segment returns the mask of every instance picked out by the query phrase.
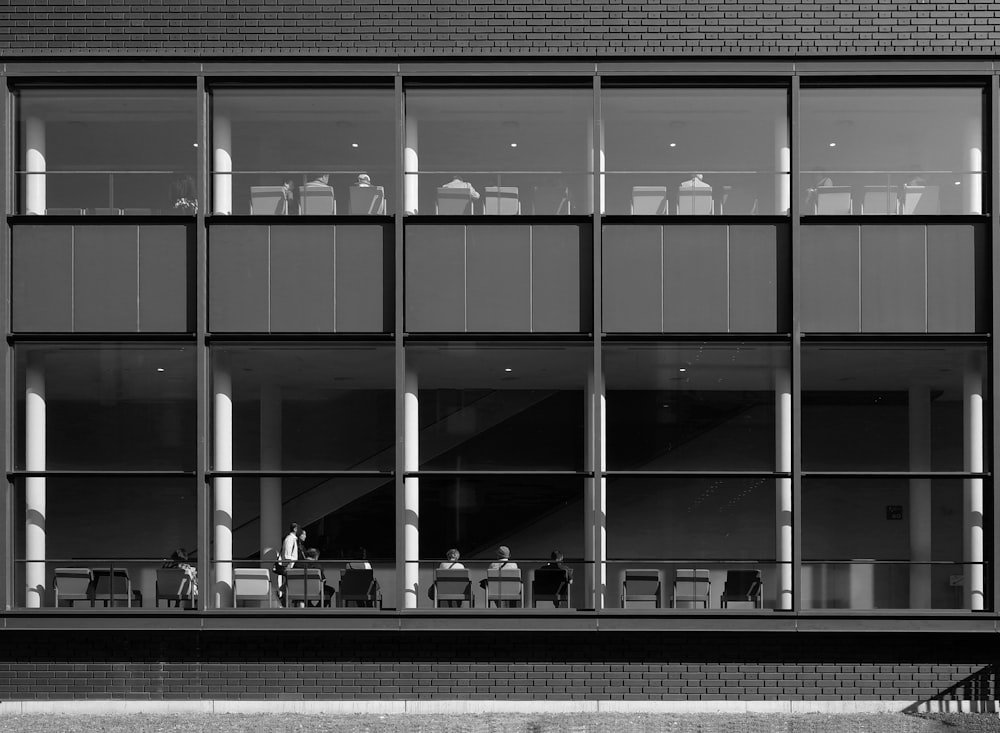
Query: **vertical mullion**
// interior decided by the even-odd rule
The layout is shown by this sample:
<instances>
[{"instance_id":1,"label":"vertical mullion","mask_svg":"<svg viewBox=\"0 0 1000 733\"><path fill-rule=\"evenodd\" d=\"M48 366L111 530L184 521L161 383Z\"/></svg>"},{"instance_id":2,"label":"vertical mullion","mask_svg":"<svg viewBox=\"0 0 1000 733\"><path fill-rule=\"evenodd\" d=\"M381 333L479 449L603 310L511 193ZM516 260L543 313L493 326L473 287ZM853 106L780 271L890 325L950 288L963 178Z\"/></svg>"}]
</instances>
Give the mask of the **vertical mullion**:
<instances>
[{"instance_id":1,"label":"vertical mullion","mask_svg":"<svg viewBox=\"0 0 1000 733\"><path fill-rule=\"evenodd\" d=\"M3 254L0 258L0 299L2 303L5 340L1 382L5 387L0 393L4 418L3 463L7 477L13 468L13 434L14 418L11 406L16 402L8 397L13 395L12 365L13 359L12 346L9 338L12 331L10 294L12 245L10 227L5 225L0 240ZM4 223L12 210L13 193L17 188L13 165L14 157L12 148L13 112L12 95L8 87L8 80L5 67L0 73L0 88L3 94L3 112L0 118L0 135L4 141L0 161L5 173L6 195L0 197L0 214ZM16 550L14 546L14 488L9 480L4 480L1 505L3 509L3 527L2 564L3 580L0 584L0 607L8 610L12 608Z\"/></svg>"},{"instance_id":2,"label":"vertical mullion","mask_svg":"<svg viewBox=\"0 0 1000 733\"><path fill-rule=\"evenodd\" d=\"M792 610L797 612L801 609L802 545L802 524L801 403L800 256L800 193L798 184L799 156L799 141L800 77L796 74L791 77L791 90L789 112L790 169L789 173L791 193L789 215L790 228L791 326L790 365L792 400L792 538Z\"/></svg>"},{"instance_id":3,"label":"vertical mullion","mask_svg":"<svg viewBox=\"0 0 1000 733\"><path fill-rule=\"evenodd\" d=\"M593 258L592 279L593 389L588 397L592 402L590 431L592 442L590 447L591 461L585 468L593 478L591 482L591 504L595 511L587 520L591 525L586 529L593 534L594 552L594 567L590 569L593 577L594 596L591 600L598 612L603 609L606 596L606 589L601 581L605 576L605 553L602 549L605 532L606 520L599 517L606 500L602 490L605 480L605 467L601 459L603 448L603 431L600 427L606 423L603 413L606 400L603 396L602 349L602 261L601 196L604 183L602 157L601 76L595 71L593 82L593 124L591 129L593 154L592 175L592 254Z\"/></svg>"},{"instance_id":4,"label":"vertical mullion","mask_svg":"<svg viewBox=\"0 0 1000 733\"><path fill-rule=\"evenodd\" d=\"M996 468L1000 463L1000 448L995 437L1000 435L1000 414L997 409L994 395L1000 380L1000 355L997 348L996 329L1000 319L1000 299L997 295L997 288L1000 281L1000 209L1000 131L997 124L995 111L1000 98L1000 76L994 73L984 102L983 119L989 128L984 138L990 141L989 201L988 212L990 219L991 274L989 291L991 299L991 324L986 330L990 334L988 348L990 371L989 405L991 413L989 439L991 448L989 456L990 463L986 468L992 477L996 476ZM990 495L992 524L983 528L987 540L986 557L992 566L989 610L996 612L1000 605L1000 569L997 562L997 545L995 533L1000 524L1000 503L995 494L996 481L992 478Z\"/></svg>"},{"instance_id":5,"label":"vertical mullion","mask_svg":"<svg viewBox=\"0 0 1000 733\"><path fill-rule=\"evenodd\" d=\"M405 551L404 452L404 417L405 359L403 334L404 324L404 279L403 259L404 245L403 212L404 206L403 197L406 187L403 155L405 131L405 114L402 78L398 70L394 82L395 112L395 178L398 194L393 218L394 246L394 318L393 323L394 349L395 451L395 520L396 538L395 549L397 610L402 610L404 605L406 580Z\"/></svg>"},{"instance_id":6,"label":"vertical mullion","mask_svg":"<svg viewBox=\"0 0 1000 733\"><path fill-rule=\"evenodd\" d=\"M197 80L197 137L198 141L197 166L199 204L196 219L196 280L195 284L196 310L196 394L200 404L197 414L197 456L196 475L198 498L198 574L202 579L198 607L203 611L207 608L209 591L212 587L210 554L212 531L212 493L207 478L211 446L209 438L210 412L212 402L210 393L211 383L210 377L211 357L208 346L207 241L205 213L208 199L208 152L209 140L208 129L209 101L204 75L199 73Z\"/></svg>"}]
</instances>

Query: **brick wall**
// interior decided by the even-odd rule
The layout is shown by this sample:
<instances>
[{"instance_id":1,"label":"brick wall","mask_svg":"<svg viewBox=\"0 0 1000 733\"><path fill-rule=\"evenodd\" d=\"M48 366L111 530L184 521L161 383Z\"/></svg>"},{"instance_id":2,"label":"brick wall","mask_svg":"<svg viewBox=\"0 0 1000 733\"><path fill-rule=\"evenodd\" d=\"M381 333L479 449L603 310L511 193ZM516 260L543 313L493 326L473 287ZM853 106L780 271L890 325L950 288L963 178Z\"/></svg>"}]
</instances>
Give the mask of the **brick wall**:
<instances>
[{"instance_id":1,"label":"brick wall","mask_svg":"<svg viewBox=\"0 0 1000 733\"><path fill-rule=\"evenodd\" d=\"M406 699L691 700L994 700L996 644L994 635L767 634L574 633L549 634L511 633L285 632L278 634L239 632L10 632L5 632L0 655L0 700L121 699L345 699L368 700Z\"/></svg>"},{"instance_id":2,"label":"brick wall","mask_svg":"<svg viewBox=\"0 0 1000 733\"><path fill-rule=\"evenodd\" d=\"M810 0L783 2L775 0L658 0L639 2L588 0L514 0L431 2L403 2L399 0L187 0L8 0L0 10L0 53L6 57L86 55L179 56L236 56L392 58L462 57L614 57L695 55L806 56L853 54L867 56L996 54L1000 38L1000 2L874 0L870 2Z\"/></svg>"}]
</instances>

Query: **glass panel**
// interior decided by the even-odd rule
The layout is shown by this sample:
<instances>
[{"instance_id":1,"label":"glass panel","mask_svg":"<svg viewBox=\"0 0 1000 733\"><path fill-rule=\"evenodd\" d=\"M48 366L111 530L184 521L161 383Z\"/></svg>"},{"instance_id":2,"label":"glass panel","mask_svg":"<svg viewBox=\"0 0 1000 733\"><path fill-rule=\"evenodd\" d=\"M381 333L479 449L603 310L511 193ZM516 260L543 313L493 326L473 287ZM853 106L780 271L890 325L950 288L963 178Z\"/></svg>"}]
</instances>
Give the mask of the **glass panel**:
<instances>
[{"instance_id":1,"label":"glass panel","mask_svg":"<svg viewBox=\"0 0 1000 733\"><path fill-rule=\"evenodd\" d=\"M660 584L659 607L670 607L674 590L674 581L678 579L678 595L700 599L678 602L677 607L731 608L774 607L779 581L775 556L777 480L768 478L617 478L608 479L607 499L608 607L622 607L623 582L628 593L626 573L636 570L655 573ZM705 570L708 580L684 582L685 571ZM759 595L750 585L739 587L741 581L754 577L759 572ZM626 600L624 608L655 606L653 598L643 602Z\"/></svg>"},{"instance_id":2,"label":"glass panel","mask_svg":"<svg viewBox=\"0 0 1000 733\"><path fill-rule=\"evenodd\" d=\"M270 578L271 598L249 599L252 582L244 588L236 577L236 605L240 607L299 605L297 598L279 599L278 588L284 584L270 571L291 524L296 523L302 530L298 545L299 560L288 565L288 569L318 569L322 571L324 589L322 607L341 606L340 575L345 568L373 569L384 607L395 607L395 499L394 480L390 477L310 477L237 478L231 481L216 478L213 493L217 505L232 505L232 546L228 549L217 541L213 548L212 571L216 579L247 568ZM322 606L317 592L300 601L311 606ZM213 602L227 605L232 599L218 598Z\"/></svg>"},{"instance_id":3,"label":"glass panel","mask_svg":"<svg viewBox=\"0 0 1000 733\"><path fill-rule=\"evenodd\" d=\"M902 478L804 479L802 495L802 604L804 608L898 609L921 608L952 609L971 608L971 594L984 595L985 566L964 562L969 553L982 554L982 534L974 548L971 529L982 524L982 515L969 511L968 503L978 483L978 496L982 498L982 480L906 479Z\"/></svg>"},{"instance_id":4,"label":"glass panel","mask_svg":"<svg viewBox=\"0 0 1000 733\"><path fill-rule=\"evenodd\" d=\"M985 348L965 345L874 345L814 344L802 348L802 469L816 471L985 471L983 407L986 395Z\"/></svg>"},{"instance_id":5,"label":"glass panel","mask_svg":"<svg viewBox=\"0 0 1000 733\"><path fill-rule=\"evenodd\" d=\"M421 565L419 587L428 590L421 593L417 603L422 607L432 607L434 570L452 565L445 554L451 549L459 550L459 561L469 572L475 607L486 607L485 589L482 584L488 568L502 563L507 569L520 569L524 607L530 607L534 604L532 582L535 570L550 562L553 551L563 554L563 566L571 569L578 578L571 586L568 604L560 603L563 608L593 607L585 596L585 546L583 482L579 478L544 476L477 477L467 475L453 478L422 478L420 482L420 551ZM510 550L509 557L505 562L498 553L501 544ZM553 608L552 602L539 599L538 608ZM546 589L535 587L540 594Z\"/></svg>"},{"instance_id":6,"label":"glass panel","mask_svg":"<svg viewBox=\"0 0 1000 733\"><path fill-rule=\"evenodd\" d=\"M17 91L18 147L18 213L37 214L194 214L197 208L196 172L197 144L195 90L167 89L22 89Z\"/></svg>"},{"instance_id":7,"label":"glass panel","mask_svg":"<svg viewBox=\"0 0 1000 733\"><path fill-rule=\"evenodd\" d=\"M584 406L587 365L592 352L583 346L556 344L542 345L466 343L412 344L407 351L407 366L419 384L420 468L426 470L583 470L584 433Z\"/></svg>"},{"instance_id":8,"label":"glass panel","mask_svg":"<svg viewBox=\"0 0 1000 733\"><path fill-rule=\"evenodd\" d=\"M787 377L787 347L768 344L713 345L703 344L608 344L604 350L607 410L607 458L609 470L774 470L776 446L775 382L783 372Z\"/></svg>"},{"instance_id":9,"label":"glass panel","mask_svg":"<svg viewBox=\"0 0 1000 733\"><path fill-rule=\"evenodd\" d=\"M787 93L784 89L608 89L601 91L606 171L604 201L607 214L786 214L789 206L789 164Z\"/></svg>"},{"instance_id":10,"label":"glass panel","mask_svg":"<svg viewBox=\"0 0 1000 733\"><path fill-rule=\"evenodd\" d=\"M390 89L217 89L212 93L213 197L213 212L223 214L384 214L393 212L397 199L394 182L395 136L394 92Z\"/></svg>"},{"instance_id":11,"label":"glass panel","mask_svg":"<svg viewBox=\"0 0 1000 733\"><path fill-rule=\"evenodd\" d=\"M983 214L983 185L982 94L980 89L874 89L803 89L801 95L801 180L804 214Z\"/></svg>"},{"instance_id":12,"label":"glass panel","mask_svg":"<svg viewBox=\"0 0 1000 733\"><path fill-rule=\"evenodd\" d=\"M58 606L81 608L123 606L151 608L157 606L156 574L178 548L192 562L191 578L196 583L188 585L172 605L183 607L196 599L197 513L197 487L193 478L149 478L102 476L98 477L23 479L17 481L15 535L15 602L16 606L56 607L56 587L60 594Z\"/></svg>"},{"instance_id":13,"label":"glass panel","mask_svg":"<svg viewBox=\"0 0 1000 733\"><path fill-rule=\"evenodd\" d=\"M53 345L31 344L16 347L16 461L18 470L195 470L196 460L195 348L172 345L138 347L120 344Z\"/></svg>"},{"instance_id":14,"label":"glass panel","mask_svg":"<svg viewBox=\"0 0 1000 733\"><path fill-rule=\"evenodd\" d=\"M394 466L395 411L393 385L393 352L390 345L351 345L335 346L282 345L278 346L225 345L213 348L214 390L224 395L226 374L231 382L233 461L234 470L392 470Z\"/></svg>"},{"instance_id":15,"label":"glass panel","mask_svg":"<svg viewBox=\"0 0 1000 733\"><path fill-rule=\"evenodd\" d=\"M591 90L543 89L492 89L488 90L410 90L406 96L405 212L409 214L588 214L592 209L592 142L593 96Z\"/></svg>"}]
</instances>

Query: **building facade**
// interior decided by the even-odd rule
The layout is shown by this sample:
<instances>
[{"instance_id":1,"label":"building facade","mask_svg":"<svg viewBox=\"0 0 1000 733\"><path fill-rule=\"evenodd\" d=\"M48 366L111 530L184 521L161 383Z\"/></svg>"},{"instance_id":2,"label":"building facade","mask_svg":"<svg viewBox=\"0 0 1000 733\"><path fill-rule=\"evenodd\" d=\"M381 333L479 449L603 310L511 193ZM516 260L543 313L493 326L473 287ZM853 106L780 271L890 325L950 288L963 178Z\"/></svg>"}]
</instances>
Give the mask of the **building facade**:
<instances>
[{"instance_id":1,"label":"building facade","mask_svg":"<svg viewBox=\"0 0 1000 733\"><path fill-rule=\"evenodd\" d=\"M371 701L374 706L530 702L627 706L755 700L882 707L994 700L997 609L994 407L998 202L996 8L986 3L543 3L524 5L167 5L14 5L4 11L4 278L6 466L0 695L13 702L61 699ZM319 556L279 577L272 569L292 521ZM539 571L557 552L571 572L551 587ZM460 549L465 578L437 576L449 548ZM510 549L516 577L490 576L500 545Z\"/></svg>"}]
</instances>

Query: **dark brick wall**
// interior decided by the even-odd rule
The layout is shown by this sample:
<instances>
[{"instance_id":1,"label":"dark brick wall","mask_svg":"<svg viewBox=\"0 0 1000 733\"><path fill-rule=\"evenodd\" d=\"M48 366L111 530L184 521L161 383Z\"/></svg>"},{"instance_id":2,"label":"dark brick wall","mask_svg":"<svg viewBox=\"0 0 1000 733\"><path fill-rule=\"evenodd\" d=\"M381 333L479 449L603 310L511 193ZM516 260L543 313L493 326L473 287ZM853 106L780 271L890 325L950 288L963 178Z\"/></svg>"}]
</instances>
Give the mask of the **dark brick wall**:
<instances>
[{"instance_id":1,"label":"dark brick wall","mask_svg":"<svg viewBox=\"0 0 1000 733\"><path fill-rule=\"evenodd\" d=\"M131 699L471 699L800 700L992 700L996 698L995 635L770 634L766 633L650 634L601 632L548 634L512 633L284 632L280 634L241 632L9 632L4 632L0 653L0 700Z\"/></svg>"},{"instance_id":2,"label":"dark brick wall","mask_svg":"<svg viewBox=\"0 0 1000 733\"><path fill-rule=\"evenodd\" d=\"M1000 40L1000 3L957 0L950 2L875 0L871 2L808 0L782 2L775 0L656 0L641 2L586 0L454 0L450 2L403 2L399 0L178 0L10 0L0 4L0 53L9 57L59 55L236 56L392 58L403 57L599 57L701 55L779 56L856 55L874 56L995 54Z\"/></svg>"}]
</instances>

